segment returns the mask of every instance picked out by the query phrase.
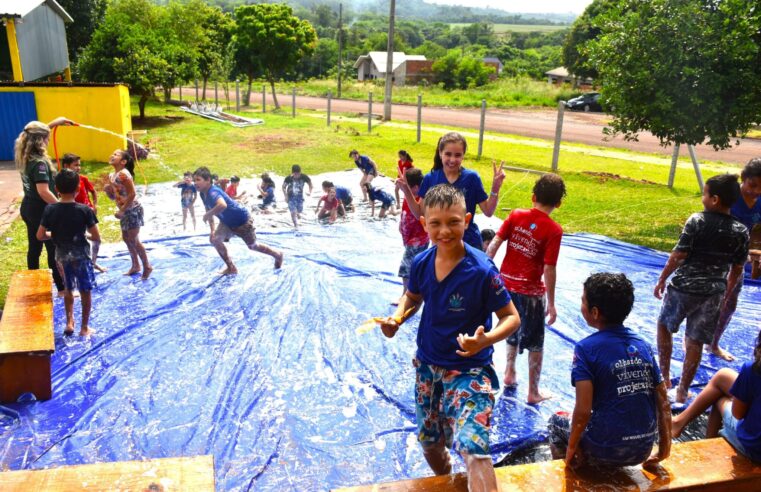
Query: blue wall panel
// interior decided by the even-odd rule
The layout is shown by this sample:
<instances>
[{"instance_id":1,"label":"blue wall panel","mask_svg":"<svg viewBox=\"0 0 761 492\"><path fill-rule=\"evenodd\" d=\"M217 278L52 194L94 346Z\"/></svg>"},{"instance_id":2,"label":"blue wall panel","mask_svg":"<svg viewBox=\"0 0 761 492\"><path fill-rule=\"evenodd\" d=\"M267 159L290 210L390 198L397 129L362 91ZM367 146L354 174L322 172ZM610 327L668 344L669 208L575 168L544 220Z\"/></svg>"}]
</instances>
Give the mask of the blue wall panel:
<instances>
[{"instance_id":1,"label":"blue wall panel","mask_svg":"<svg viewBox=\"0 0 761 492\"><path fill-rule=\"evenodd\" d=\"M14 143L19 134L27 123L37 119L34 92L0 92L0 160L14 160Z\"/></svg>"}]
</instances>

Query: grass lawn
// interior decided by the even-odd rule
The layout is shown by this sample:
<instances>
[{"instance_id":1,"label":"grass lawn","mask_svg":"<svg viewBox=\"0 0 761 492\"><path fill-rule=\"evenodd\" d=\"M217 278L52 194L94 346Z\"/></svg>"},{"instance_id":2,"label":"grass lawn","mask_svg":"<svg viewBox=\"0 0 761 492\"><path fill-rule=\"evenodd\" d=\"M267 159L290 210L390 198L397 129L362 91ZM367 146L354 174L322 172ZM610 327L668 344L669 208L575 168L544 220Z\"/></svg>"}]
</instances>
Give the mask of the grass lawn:
<instances>
[{"instance_id":1,"label":"grass lawn","mask_svg":"<svg viewBox=\"0 0 761 492\"><path fill-rule=\"evenodd\" d=\"M398 149L406 149L415 159L416 165L428 171L438 137L444 129L429 126L423 131L421 143L417 143L413 125L377 125L369 135L365 122L346 115L334 115L332 127L328 128L318 112L302 111L292 120L290 112L262 115L251 110L241 113L264 118L266 123L259 127L237 128L182 113L176 107L150 102L145 122L133 121L134 129L147 129L160 157L141 162L136 171L137 184L179 180L183 172L205 165L221 176L253 177L267 170L286 176L292 164L300 164L308 175L355 168L347 153L355 148L375 159L384 175L394 175ZM560 173L567 183L568 197L553 216L568 232L591 232L662 250L671 249L686 218L701 207L695 177L687 160L681 163L673 190L667 187L668 165L636 162L637 157L654 157L623 151L618 153L605 149L605 157L576 152L560 152ZM469 137L469 148L464 165L479 172L488 191L492 177L492 159L505 161L506 165L545 171L550 169L552 147L533 145L531 139L515 138L520 143L500 141L505 135L487 134L481 159L476 161L477 139ZM10 273L25 266L26 239L24 224L18 219L0 240L0 256L6 259L0 267L0 305L4 304ZM509 171L501 192L496 215L503 219L512 208L529 207L535 174ZM100 191L110 167L104 163L86 162L83 169ZM117 222L101 222L104 242L113 242L121 240ZM115 205L100 193L99 216L112 215ZM704 178L729 169L719 163L704 163ZM594 147L575 146L583 150L596 151ZM611 153L625 158L608 157Z\"/></svg>"},{"instance_id":2,"label":"grass lawn","mask_svg":"<svg viewBox=\"0 0 761 492\"><path fill-rule=\"evenodd\" d=\"M393 91L393 99L395 103L417 104L418 93L423 95L422 101L424 105L431 106L464 107L480 107L482 99L486 100L489 108L507 108L533 106L540 107L556 107L559 100L567 100L583 92L566 86L549 85L545 80L537 81L524 76L519 78L502 78L483 86L464 90L447 91L437 86L394 86ZM369 91L373 93L373 102L383 103L384 95L384 80L361 82L346 79L342 84L342 98L367 101ZM277 92L290 94L293 87L297 88L297 94L310 96L325 97L331 90L334 97L337 93L337 82L333 80L313 80L304 82L276 84ZM258 81L252 85L252 102L261 101L261 88L264 82ZM290 98L279 102L290 105ZM267 93L271 89L267 84Z\"/></svg>"}]
</instances>

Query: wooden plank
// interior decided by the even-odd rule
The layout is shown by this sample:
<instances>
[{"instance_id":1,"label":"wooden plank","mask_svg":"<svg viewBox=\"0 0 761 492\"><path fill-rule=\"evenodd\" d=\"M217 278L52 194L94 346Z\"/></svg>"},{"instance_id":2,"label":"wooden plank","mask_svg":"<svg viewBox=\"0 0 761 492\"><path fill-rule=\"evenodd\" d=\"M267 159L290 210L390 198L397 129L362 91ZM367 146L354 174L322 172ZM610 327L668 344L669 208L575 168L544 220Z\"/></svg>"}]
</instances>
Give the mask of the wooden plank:
<instances>
[{"instance_id":1,"label":"wooden plank","mask_svg":"<svg viewBox=\"0 0 761 492\"><path fill-rule=\"evenodd\" d=\"M37 400L49 400L52 396L50 354L41 352L39 353L29 353L0 355L0 403L9 403L16 402L23 393L33 393Z\"/></svg>"},{"instance_id":2,"label":"wooden plank","mask_svg":"<svg viewBox=\"0 0 761 492\"><path fill-rule=\"evenodd\" d=\"M45 352L52 353L54 348L52 296L52 276L50 270L27 270L15 272L12 277L0 326L0 354L35 352Z\"/></svg>"},{"instance_id":3,"label":"wooden plank","mask_svg":"<svg viewBox=\"0 0 761 492\"><path fill-rule=\"evenodd\" d=\"M559 490L570 491L634 491L639 492L665 490L678 491L757 492L761 490L761 466L740 455L722 437L674 444L669 458L657 466L646 470L639 467L628 467L612 472L575 472L566 468L562 460L557 460L524 465L500 467L495 470L498 482L502 491L514 490L544 492ZM447 476L426 478L339 489L344 492L434 492L467 492L467 480L464 473Z\"/></svg>"},{"instance_id":4,"label":"wooden plank","mask_svg":"<svg viewBox=\"0 0 761 492\"><path fill-rule=\"evenodd\" d=\"M0 488L3 492L50 491L143 491L160 492L183 491L214 491L215 485L213 455L157 459L152 460L105 463L35 470L15 471L0 473Z\"/></svg>"}]
</instances>

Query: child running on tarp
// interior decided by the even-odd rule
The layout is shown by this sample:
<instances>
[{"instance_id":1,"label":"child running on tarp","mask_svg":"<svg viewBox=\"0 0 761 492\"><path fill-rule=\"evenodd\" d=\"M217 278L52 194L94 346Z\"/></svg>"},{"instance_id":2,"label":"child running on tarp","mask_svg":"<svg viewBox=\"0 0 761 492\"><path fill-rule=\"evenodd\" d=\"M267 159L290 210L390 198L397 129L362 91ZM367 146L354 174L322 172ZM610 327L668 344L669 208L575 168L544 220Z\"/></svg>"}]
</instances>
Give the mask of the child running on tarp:
<instances>
[{"instance_id":1,"label":"child running on tarp","mask_svg":"<svg viewBox=\"0 0 761 492\"><path fill-rule=\"evenodd\" d=\"M675 402L685 403L689 395L688 391L700 363L704 344L710 344L717 329L721 307L729 298L741 276L748 254L749 237L747 228L729 214L730 208L740 196L740 189L736 175L723 174L709 178L704 185L702 200L704 211L690 216L685 224L679 239L662 271L654 290L654 295L663 301L657 324L658 357L661 371L666 381L666 385L670 388L670 368L674 333L678 332L681 323L686 317L685 350L681 377L675 393ZM666 290L666 281L674 271L674 275Z\"/></svg>"},{"instance_id":2,"label":"child running on tarp","mask_svg":"<svg viewBox=\"0 0 761 492\"><path fill-rule=\"evenodd\" d=\"M95 280L92 262L90 258L90 246L85 238L88 232L93 241L101 241L94 210L74 200L80 185L80 175L69 169L64 169L55 177L55 185L60 197L60 202L47 205L36 235L38 240L42 241L51 239L56 245L56 263L64 282L64 300L66 319L65 335L72 335L74 331L73 305L74 301L73 290L78 289L83 307L79 336L88 336L96 331L89 327L89 319L92 298L91 291L95 285Z\"/></svg>"},{"instance_id":3,"label":"child running on tarp","mask_svg":"<svg viewBox=\"0 0 761 492\"><path fill-rule=\"evenodd\" d=\"M571 420L564 411L551 416L549 424L550 443L554 459L564 458L567 466L618 467L659 462L669 457L671 441L671 414L665 385L651 348L642 338L623 324L634 304L634 286L624 274L596 273L587 278L584 284L581 302L581 314L588 325L598 331L579 341L575 346L571 376L571 381L576 390L576 401ZM652 453L653 443L658 440L658 453Z\"/></svg>"},{"instance_id":4,"label":"child running on tarp","mask_svg":"<svg viewBox=\"0 0 761 492\"><path fill-rule=\"evenodd\" d=\"M71 170L79 175L80 182L79 189L75 197L75 202L85 205L92 209L97 217L97 192L87 177L81 174L81 159L78 155L71 153L67 153L62 156L61 162L62 168ZM94 269L101 273L107 270L97 264L97 260L100 244L100 240L95 241L90 238L91 243L92 265Z\"/></svg>"},{"instance_id":5,"label":"child running on tarp","mask_svg":"<svg viewBox=\"0 0 761 492\"><path fill-rule=\"evenodd\" d=\"M375 188L369 183L365 183L364 188L371 206L371 213L370 217L374 218L375 202L376 200L381 202L381 206L378 218L381 219L385 217L387 213L391 215L395 215L398 213L394 206L394 198L389 194L379 188Z\"/></svg>"},{"instance_id":6,"label":"child running on tarp","mask_svg":"<svg viewBox=\"0 0 761 492\"><path fill-rule=\"evenodd\" d=\"M741 173L740 195L730 209L730 214L745 225L750 233L756 227L761 227L761 158L754 158L747 163ZM727 301L722 306L717 329L710 344L710 351L723 359L730 361L734 360L734 356L719 346L720 340L736 309L738 300L743 284L741 278L732 291L728 292Z\"/></svg>"},{"instance_id":7,"label":"child running on tarp","mask_svg":"<svg viewBox=\"0 0 761 492\"><path fill-rule=\"evenodd\" d=\"M298 221L300 220L304 201L303 190L305 183L309 188L308 195L311 195L313 189L311 180L306 174L302 174L300 165L292 165L292 174L285 178L282 188L287 201L293 224L295 229L298 229Z\"/></svg>"},{"instance_id":8,"label":"child running on tarp","mask_svg":"<svg viewBox=\"0 0 761 492\"><path fill-rule=\"evenodd\" d=\"M330 224L334 223L338 215L345 216L345 211L342 202L336 197L336 189L333 187L327 188L326 195L325 195L319 199L315 212L318 216L318 220L327 220ZM323 182L323 190L325 185Z\"/></svg>"},{"instance_id":9,"label":"child running on tarp","mask_svg":"<svg viewBox=\"0 0 761 492\"><path fill-rule=\"evenodd\" d=\"M721 435L741 454L756 462L761 464L761 331L757 336L752 361L744 362L739 374L730 368L723 368L717 371L706 386L684 411L673 419L672 436L679 437L686 425L700 415L710 406L711 410L706 431L706 438L712 438Z\"/></svg>"},{"instance_id":10,"label":"child running on tarp","mask_svg":"<svg viewBox=\"0 0 761 492\"><path fill-rule=\"evenodd\" d=\"M239 272L229 256L224 242L230 239L233 235L240 237L245 242L249 249L272 256L275 260L275 268L279 269L283 264L284 254L257 242L252 218L246 209L227 195L218 187L212 184L210 170L205 167L199 167L193 174L194 182L207 212L203 215L203 221L209 223L210 229L210 241L227 266L219 275L234 275ZM215 215L219 220L219 224L215 230L214 221Z\"/></svg>"},{"instance_id":11,"label":"child running on tarp","mask_svg":"<svg viewBox=\"0 0 761 492\"><path fill-rule=\"evenodd\" d=\"M515 386L517 381L515 366L517 354L529 350L528 362L529 374L527 402L533 405L551 397L539 391L539 383L542 368L545 327L545 316L549 325L554 324L556 317L555 298L556 266L562 235L562 228L550 218L550 214L559 207L566 192L565 184L560 176L549 173L541 176L535 183L532 193L532 209L515 209L503 223L490 245L487 254L490 258L494 258L502 243L507 240L506 254L499 270L521 317L521 329L507 339L507 362L504 381L506 386Z\"/></svg>"},{"instance_id":12,"label":"child running on tarp","mask_svg":"<svg viewBox=\"0 0 761 492\"><path fill-rule=\"evenodd\" d=\"M413 215L405 199L402 208L399 229L405 250L400 265L398 275L403 281L403 294L406 292L409 279L410 269L413 259L428 248L429 238L419 219ZM413 199L418 199L418 191L423 179L423 175L421 170L413 167L406 170L404 174L407 185L412 193ZM401 180L397 180L396 185L397 195L401 185Z\"/></svg>"},{"instance_id":13,"label":"child running on tarp","mask_svg":"<svg viewBox=\"0 0 761 492\"><path fill-rule=\"evenodd\" d=\"M275 183L267 172L261 175L261 181L258 186L258 188L262 202L259 206L260 209L266 212L271 207L276 207L275 190Z\"/></svg>"},{"instance_id":14,"label":"child running on tarp","mask_svg":"<svg viewBox=\"0 0 761 492\"><path fill-rule=\"evenodd\" d=\"M378 174L378 169L376 163L369 157L365 155L361 155L356 149L349 152L349 156L354 162L357 167L361 170L363 175L359 183L361 189L364 196L363 201L367 201L368 199L365 184L369 184Z\"/></svg>"},{"instance_id":15,"label":"child running on tarp","mask_svg":"<svg viewBox=\"0 0 761 492\"><path fill-rule=\"evenodd\" d=\"M197 191L193 183L193 173L188 171L184 173L183 180L175 184L174 186L180 188L181 194L181 203L183 218L183 230L187 229L186 228L187 217L189 213L193 223L193 229L196 230L196 221L194 211L194 206L197 196Z\"/></svg>"},{"instance_id":16,"label":"child running on tarp","mask_svg":"<svg viewBox=\"0 0 761 492\"><path fill-rule=\"evenodd\" d=\"M483 252L464 243L463 237L471 216L467 211L463 193L449 185L437 185L428 190L424 203L425 208L424 225L434 246L413 259L407 292L401 298L395 314L382 322L381 328L385 336L392 338L404 322L424 303L417 339L415 397L418 438L428 463L436 475L446 475L452 471L448 449L453 445L467 466L469 491L496 490L497 486L490 453L489 440L490 417L494 403L493 389L499 388L499 379L492 364L493 345L508 336L519 327L518 314L495 266ZM498 316L497 324L492 329L492 312Z\"/></svg>"}]
</instances>

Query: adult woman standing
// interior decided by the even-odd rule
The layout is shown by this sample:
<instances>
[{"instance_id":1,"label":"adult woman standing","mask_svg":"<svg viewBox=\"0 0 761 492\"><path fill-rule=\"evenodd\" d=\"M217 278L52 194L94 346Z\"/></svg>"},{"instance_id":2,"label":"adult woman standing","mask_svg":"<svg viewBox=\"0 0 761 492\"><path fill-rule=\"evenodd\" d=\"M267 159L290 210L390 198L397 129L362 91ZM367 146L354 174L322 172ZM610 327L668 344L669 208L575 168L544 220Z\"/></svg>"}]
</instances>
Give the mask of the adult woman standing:
<instances>
[{"instance_id":1,"label":"adult woman standing","mask_svg":"<svg viewBox=\"0 0 761 492\"><path fill-rule=\"evenodd\" d=\"M39 260L44 243L36 238L36 233L44 210L47 204L57 202L54 183L55 170L47 151L51 128L63 125L74 125L73 121L60 117L46 124L37 121L33 121L27 124L16 140L15 145L15 165L21 175L24 195L20 209L21 216L26 225L28 242L27 261L27 268L31 270L39 269ZM45 241L44 245L47 252L48 266L52 271L54 281L60 296L64 290L63 280L57 268L55 258L55 246L52 241Z\"/></svg>"}]
</instances>

